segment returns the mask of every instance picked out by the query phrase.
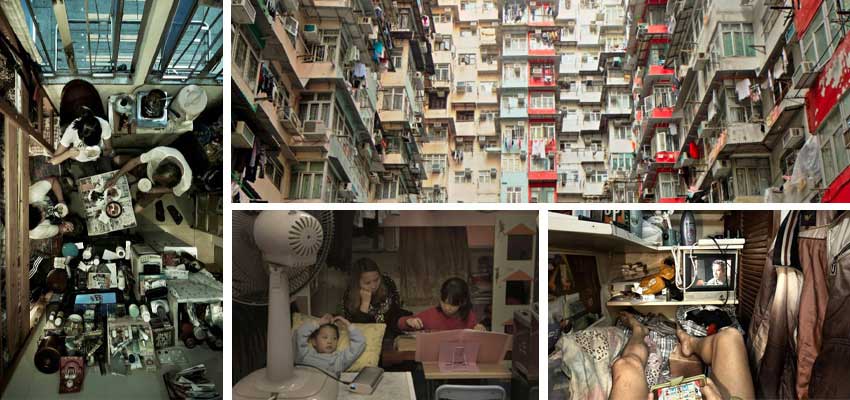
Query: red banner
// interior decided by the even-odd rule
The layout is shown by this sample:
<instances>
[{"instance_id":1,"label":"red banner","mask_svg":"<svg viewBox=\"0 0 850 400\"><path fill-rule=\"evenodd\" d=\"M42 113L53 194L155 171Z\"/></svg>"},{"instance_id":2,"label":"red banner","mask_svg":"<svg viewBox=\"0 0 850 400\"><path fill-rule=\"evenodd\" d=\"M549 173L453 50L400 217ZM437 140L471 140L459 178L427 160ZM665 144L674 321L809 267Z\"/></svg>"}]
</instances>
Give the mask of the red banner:
<instances>
[{"instance_id":1,"label":"red banner","mask_svg":"<svg viewBox=\"0 0 850 400\"><path fill-rule=\"evenodd\" d=\"M850 86L850 35L845 37L819 75L815 84L811 87L806 95L807 113L809 128L810 132L815 132L828 114L837 104L839 100Z\"/></svg>"},{"instance_id":2,"label":"red banner","mask_svg":"<svg viewBox=\"0 0 850 400\"><path fill-rule=\"evenodd\" d=\"M794 13L794 23L798 38L802 38L815 15L818 12L823 0L793 0L792 3L795 8Z\"/></svg>"}]
</instances>

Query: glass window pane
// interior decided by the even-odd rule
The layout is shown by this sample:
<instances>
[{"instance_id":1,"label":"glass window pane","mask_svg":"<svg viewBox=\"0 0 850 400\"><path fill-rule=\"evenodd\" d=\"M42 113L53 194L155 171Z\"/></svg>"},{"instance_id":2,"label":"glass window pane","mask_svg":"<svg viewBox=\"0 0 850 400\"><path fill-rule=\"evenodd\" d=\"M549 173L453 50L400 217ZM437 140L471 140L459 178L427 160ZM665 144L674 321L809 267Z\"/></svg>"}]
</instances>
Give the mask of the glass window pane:
<instances>
[{"instance_id":1,"label":"glass window pane","mask_svg":"<svg viewBox=\"0 0 850 400\"><path fill-rule=\"evenodd\" d=\"M730 32L725 32L722 34L723 38L723 52L724 56L732 56L733 54L733 48L732 33Z\"/></svg>"}]
</instances>

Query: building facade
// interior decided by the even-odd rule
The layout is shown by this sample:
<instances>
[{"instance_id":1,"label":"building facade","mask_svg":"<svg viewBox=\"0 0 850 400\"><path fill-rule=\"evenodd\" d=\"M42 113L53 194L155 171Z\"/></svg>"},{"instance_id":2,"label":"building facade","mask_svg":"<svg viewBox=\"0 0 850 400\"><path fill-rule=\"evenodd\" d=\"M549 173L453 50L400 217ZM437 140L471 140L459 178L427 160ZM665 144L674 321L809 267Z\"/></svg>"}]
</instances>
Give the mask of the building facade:
<instances>
[{"instance_id":1,"label":"building facade","mask_svg":"<svg viewBox=\"0 0 850 400\"><path fill-rule=\"evenodd\" d=\"M636 143L637 164L632 174L638 179L638 199L651 202L792 202L829 201L829 193L839 193L844 181L839 177L849 164L840 121L844 113L838 81L847 81L847 69L830 69L846 41L847 15L836 2L801 2L762 0L739 1L640 0L629 3L630 28L629 63L637 71L632 83L635 106L632 128ZM828 116L834 120L824 131L819 125ZM810 89L830 81L833 90Z\"/></svg>"},{"instance_id":2,"label":"building facade","mask_svg":"<svg viewBox=\"0 0 850 400\"><path fill-rule=\"evenodd\" d=\"M360 0L259 2L246 0L234 10L232 54L234 121L233 191L241 201L416 202L677 202L838 201L850 176L844 124L850 112L842 88L846 88L846 13L837 2L808 0L803 8L782 0L482 0L386 1Z\"/></svg>"}]
</instances>

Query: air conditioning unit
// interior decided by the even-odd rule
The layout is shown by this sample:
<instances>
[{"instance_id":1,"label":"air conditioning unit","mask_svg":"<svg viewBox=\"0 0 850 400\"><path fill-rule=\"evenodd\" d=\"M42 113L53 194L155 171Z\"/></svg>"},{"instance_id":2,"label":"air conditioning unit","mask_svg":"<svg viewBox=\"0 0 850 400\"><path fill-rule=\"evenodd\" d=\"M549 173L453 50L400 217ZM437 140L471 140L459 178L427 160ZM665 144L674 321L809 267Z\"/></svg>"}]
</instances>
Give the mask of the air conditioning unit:
<instances>
[{"instance_id":1,"label":"air conditioning unit","mask_svg":"<svg viewBox=\"0 0 850 400\"><path fill-rule=\"evenodd\" d=\"M442 128L442 122L434 122L433 125L434 128Z\"/></svg>"},{"instance_id":2,"label":"air conditioning unit","mask_svg":"<svg viewBox=\"0 0 850 400\"><path fill-rule=\"evenodd\" d=\"M253 24L256 16L256 10L250 2L250 0L232 0L231 9L232 20L239 24Z\"/></svg>"},{"instance_id":3,"label":"air conditioning unit","mask_svg":"<svg viewBox=\"0 0 850 400\"><path fill-rule=\"evenodd\" d=\"M319 44L320 42L318 28L316 24L305 24L303 31L304 32L303 37L305 41L311 44Z\"/></svg>"},{"instance_id":4,"label":"air conditioning unit","mask_svg":"<svg viewBox=\"0 0 850 400\"><path fill-rule=\"evenodd\" d=\"M699 52L696 56L694 63L694 66L696 69L700 69L704 68L708 61L708 58L704 52Z\"/></svg>"},{"instance_id":5,"label":"air conditioning unit","mask_svg":"<svg viewBox=\"0 0 850 400\"><path fill-rule=\"evenodd\" d=\"M527 150L521 150L520 155L520 157L521 161L525 161L527 158Z\"/></svg>"},{"instance_id":6,"label":"air conditioning unit","mask_svg":"<svg viewBox=\"0 0 850 400\"><path fill-rule=\"evenodd\" d=\"M795 88L798 89L809 88L815 83L820 72L820 69L816 68L816 63L806 61L801 63L795 71L792 79L795 83Z\"/></svg>"},{"instance_id":7,"label":"air conditioning unit","mask_svg":"<svg viewBox=\"0 0 850 400\"><path fill-rule=\"evenodd\" d=\"M349 64L353 64L359 61L360 59L360 53L358 48L356 47L351 47L350 49L349 47L349 52L346 57L346 62Z\"/></svg>"},{"instance_id":8,"label":"air conditioning unit","mask_svg":"<svg viewBox=\"0 0 850 400\"><path fill-rule=\"evenodd\" d=\"M278 117L281 123L286 130L293 134L300 134L299 129L301 125L301 122L297 114L293 111L291 107L287 106L278 109Z\"/></svg>"},{"instance_id":9,"label":"air conditioning unit","mask_svg":"<svg viewBox=\"0 0 850 400\"><path fill-rule=\"evenodd\" d=\"M495 168L491 168L490 170L490 174L491 178L496 178L497 176L497 169Z\"/></svg>"},{"instance_id":10,"label":"air conditioning unit","mask_svg":"<svg viewBox=\"0 0 850 400\"><path fill-rule=\"evenodd\" d=\"M716 160L714 165L712 168L712 174L716 177L722 178L727 177L731 174L732 169L731 165L731 161L727 159L721 160Z\"/></svg>"},{"instance_id":11,"label":"air conditioning unit","mask_svg":"<svg viewBox=\"0 0 850 400\"><path fill-rule=\"evenodd\" d=\"M438 174L442 172L442 168L440 164L438 163L434 163L432 164L431 165L431 172L434 173Z\"/></svg>"},{"instance_id":12,"label":"air conditioning unit","mask_svg":"<svg viewBox=\"0 0 850 400\"><path fill-rule=\"evenodd\" d=\"M596 16L596 20L599 21L604 21L604 17L605 17L604 13L598 13Z\"/></svg>"},{"instance_id":13,"label":"air conditioning unit","mask_svg":"<svg viewBox=\"0 0 850 400\"><path fill-rule=\"evenodd\" d=\"M790 128L783 136L782 140L782 144L784 149L794 149L799 148L804 138L804 132L803 128Z\"/></svg>"},{"instance_id":14,"label":"air conditioning unit","mask_svg":"<svg viewBox=\"0 0 850 400\"><path fill-rule=\"evenodd\" d=\"M466 91L466 87L467 87L465 83L460 83L459 81L456 86L456 92L461 93L465 93Z\"/></svg>"},{"instance_id":15,"label":"air conditioning unit","mask_svg":"<svg viewBox=\"0 0 850 400\"><path fill-rule=\"evenodd\" d=\"M439 193L441 190L441 186L438 184L434 184L433 186L433 190L435 193Z\"/></svg>"},{"instance_id":16,"label":"air conditioning unit","mask_svg":"<svg viewBox=\"0 0 850 400\"><path fill-rule=\"evenodd\" d=\"M469 168L465 168L464 173L466 177L471 177L472 174L472 170Z\"/></svg>"},{"instance_id":17,"label":"air conditioning unit","mask_svg":"<svg viewBox=\"0 0 850 400\"><path fill-rule=\"evenodd\" d=\"M255 136L253 132L248 128L247 124L243 121L237 121L236 126L231 135L231 146L235 148L246 149L252 149L254 145Z\"/></svg>"}]
</instances>

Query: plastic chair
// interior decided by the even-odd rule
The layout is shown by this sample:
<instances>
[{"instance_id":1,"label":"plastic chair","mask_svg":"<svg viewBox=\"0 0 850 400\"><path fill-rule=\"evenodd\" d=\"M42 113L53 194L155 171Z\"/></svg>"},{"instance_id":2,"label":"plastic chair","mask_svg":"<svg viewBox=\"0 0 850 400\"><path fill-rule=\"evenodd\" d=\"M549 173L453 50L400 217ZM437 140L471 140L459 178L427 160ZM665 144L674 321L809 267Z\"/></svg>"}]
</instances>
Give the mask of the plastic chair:
<instances>
[{"instance_id":1,"label":"plastic chair","mask_svg":"<svg viewBox=\"0 0 850 400\"><path fill-rule=\"evenodd\" d=\"M435 400L506 400L506 392L501 386L489 385L450 385L446 384L438 387L435 393Z\"/></svg>"}]
</instances>

